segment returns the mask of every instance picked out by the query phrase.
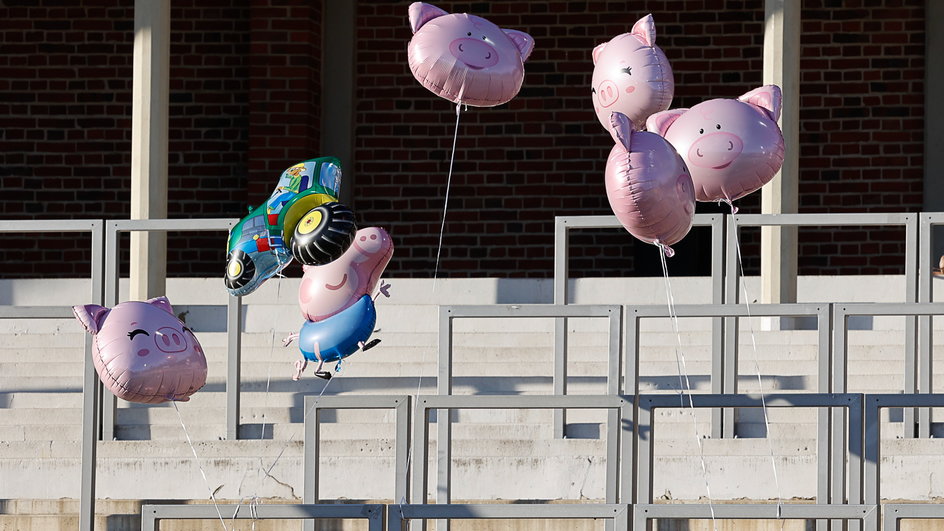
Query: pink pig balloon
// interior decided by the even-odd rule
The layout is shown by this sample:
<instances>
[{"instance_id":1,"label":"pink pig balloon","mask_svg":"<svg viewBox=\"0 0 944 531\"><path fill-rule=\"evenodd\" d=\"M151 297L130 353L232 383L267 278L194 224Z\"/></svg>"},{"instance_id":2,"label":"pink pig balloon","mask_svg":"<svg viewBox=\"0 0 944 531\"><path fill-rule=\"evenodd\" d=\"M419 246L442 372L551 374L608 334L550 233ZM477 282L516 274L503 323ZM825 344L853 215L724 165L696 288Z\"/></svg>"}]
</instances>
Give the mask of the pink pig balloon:
<instances>
[{"instance_id":1,"label":"pink pig balloon","mask_svg":"<svg viewBox=\"0 0 944 531\"><path fill-rule=\"evenodd\" d=\"M692 179L683 160L666 140L653 133L633 130L632 120L620 113L611 113L611 126L619 140L609 154L605 171L605 181L608 200L613 211L624 228L637 238L648 243L661 244L667 256L671 256L675 253L668 246L680 241L691 229L695 210L695 200Z\"/></svg>"},{"instance_id":2,"label":"pink pig balloon","mask_svg":"<svg viewBox=\"0 0 944 531\"><path fill-rule=\"evenodd\" d=\"M784 140L778 125L782 98L780 88L775 85L764 85L735 99L714 99L700 103L689 109L675 109L655 114L647 120L647 129L663 136L677 149L691 172L698 201L733 201L757 190L772 179L781 167L784 159Z\"/></svg>"},{"instance_id":3,"label":"pink pig balloon","mask_svg":"<svg viewBox=\"0 0 944 531\"><path fill-rule=\"evenodd\" d=\"M166 297L158 297L144 302L130 301L119 304L111 309L97 305L74 306L73 311L76 317L93 336L93 363L104 385L118 397L131 402L146 403L158 403L168 401L188 401L190 396L206 384L207 364L203 350L193 333L174 314L170 303Z\"/></svg>"},{"instance_id":4,"label":"pink pig balloon","mask_svg":"<svg viewBox=\"0 0 944 531\"><path fill-rule=\"evenodd\" d=\"M414 34L408 45L409 65L414 76L422 85L435 94L452 102L479 107L490 107L509 102L519 91L524 77L524 63L533 49L534 40L524 32L500 28L484 18L466 14L451 14L427 3L415 2L409 6L409 21Z\"/></svg>"},{"instance_id":5,"label":"pink pig balloon","mask_svg":"<svg viewBox=\"0 0 944 531\"><path fill-rule=\"evenodd\" d=\"M592 53L594 67L592 79L592 98L594 109L600 122L612 135L615 142L619 142L611 126L610 116L613 111L626 115L640 130L650 115L668 109L674 96L674 79L671 67L663 51L655 44L656 32L652 15L647 15L635 23L631 32L618 35L606 43L596 46Z\"/></svg>"},{"instance_id":6,"label":"pink pig balloon","mask_svg":"<svg viewBox=\"0 0 944 531\"><path fill-rule=\"evenodd\" d=\"M386 231L377 227L368 227L357 231L352 245L342 256L330 263L319 266L303 266L304 274L298 293L301 312L308 321L319 321L336 314L351 306L364 295L372 294L384 269L391 259L393 251L392 241Z\"/></svg>"}]
</instances>

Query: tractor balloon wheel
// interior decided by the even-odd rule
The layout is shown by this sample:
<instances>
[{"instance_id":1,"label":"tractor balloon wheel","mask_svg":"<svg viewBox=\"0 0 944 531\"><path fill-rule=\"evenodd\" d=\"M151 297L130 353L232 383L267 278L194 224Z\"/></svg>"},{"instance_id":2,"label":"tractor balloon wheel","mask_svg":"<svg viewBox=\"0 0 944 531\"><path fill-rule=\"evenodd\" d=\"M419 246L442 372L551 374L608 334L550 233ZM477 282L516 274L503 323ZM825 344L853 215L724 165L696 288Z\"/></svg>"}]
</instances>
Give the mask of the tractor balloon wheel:
<instances>
[{"instance_id":1,"label":"tractor balloon wheel","mask_svg":"<svg viewBox=\"0 0 944 531\"><path fill-rule=\"evenodd\" d=\"M352 242L357 229L353 212L342 204L335 202L328 202L313 208L300 218L293 230L291 242L291 250L293 255L300 263L313 266L326 264L338 258L348 249Z\"/></svg>"}]
</instances>

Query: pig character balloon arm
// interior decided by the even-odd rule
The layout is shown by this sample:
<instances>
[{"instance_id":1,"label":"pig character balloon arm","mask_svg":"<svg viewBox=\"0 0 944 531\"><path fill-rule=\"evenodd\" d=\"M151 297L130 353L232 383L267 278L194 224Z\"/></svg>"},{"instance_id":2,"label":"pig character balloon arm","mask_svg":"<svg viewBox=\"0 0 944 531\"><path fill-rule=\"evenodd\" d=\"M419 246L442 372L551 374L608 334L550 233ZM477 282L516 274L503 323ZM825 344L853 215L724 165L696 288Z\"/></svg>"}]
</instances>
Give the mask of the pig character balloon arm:
<instances>
[{"instance_id":1,"label":"pig character balloon arm","mask_svg":"<svg viewBox=\"0 0 944 531\"><path fill-rule=\"evenodd\" d=\"M379 288L377 294L373 298L375 301L382 293L386 298L390 298L390 294L389 290L391 286L389 283L385 283L381 280Z\"/></svg>"},{"instance_id":2,"label":"pig character balloon arm","mask_svg":"<svg viewBox=\"0 0 944 531\"><path fill-rule=\"evenodd\" d=\"M611 126L612 126L618 140L628 152L630 150L631 140L631 136L633 128L633 123L627 116L619 112L612 112L610 118Z\"/></svg>"}]
</instances>

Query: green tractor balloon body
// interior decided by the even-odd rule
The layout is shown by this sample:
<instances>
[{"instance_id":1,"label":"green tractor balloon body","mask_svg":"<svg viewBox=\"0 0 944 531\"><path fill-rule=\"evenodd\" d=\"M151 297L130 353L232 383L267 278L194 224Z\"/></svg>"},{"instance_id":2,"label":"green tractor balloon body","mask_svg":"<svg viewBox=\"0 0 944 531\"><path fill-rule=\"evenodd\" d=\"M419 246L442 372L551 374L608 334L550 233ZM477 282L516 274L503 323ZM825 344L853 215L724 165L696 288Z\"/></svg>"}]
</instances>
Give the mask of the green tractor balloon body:
<instances>
[{"instance_id":1,"label":"green tractor balloon body","mask_svg":"<svg viewBox=\"0 0 944 531\"><path fill-rule=\"evenodd\" d=\"M274 191L262 205L254 209L230 230L226 271L224 282L228 292L235 296L243 296L253 292L269 278L277 274L295 259L306 265L322 265L330 262L342 255L350 245L357 230L353 212L338 202L341 177L340 161L333 157L323 157L308 160L292 166L283 172Z\"/></svg>"}]
</instances>

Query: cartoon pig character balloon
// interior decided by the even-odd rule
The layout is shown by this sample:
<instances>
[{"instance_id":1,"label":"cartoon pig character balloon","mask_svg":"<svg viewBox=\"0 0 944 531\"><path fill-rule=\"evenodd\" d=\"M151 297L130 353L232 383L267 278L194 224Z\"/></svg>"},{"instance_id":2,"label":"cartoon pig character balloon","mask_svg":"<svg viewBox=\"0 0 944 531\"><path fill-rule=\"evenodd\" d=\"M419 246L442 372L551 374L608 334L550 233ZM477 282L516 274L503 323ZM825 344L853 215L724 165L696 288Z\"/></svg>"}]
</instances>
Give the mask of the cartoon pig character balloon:
<instances>
[{"instance_id":1,"label":"cartoon pig character balloon","mask_svg":"<svg viewBox=\"0 0 944 531\"><path fill-rule=\"evenodd\" d=\"M73 311L76 317L93 336L93 363L105 387L119 397L130 402L157 403L168 401L188 401L190 396L205 385L207 374L207 364L204 352L194 334L174 314L170 303L166 297L158 297L145 302L131 301L122 303L110 309L99 305L74 306Z\"/></svg>"},{"instance_id":2,"label":"cartoon pig character balloon","mask_svg":"<svg viewBox=\"0 0 944 531\"><path fill-rule=\"evenodd\" d=\"M591 91L594 109L600 122L612 135L615 142L619 142L611 125L610 118L611 112L619 112L627 116L634 125L641 129L650 115L668 109L674 96L674 79L672 70L664 53L655 43L656 37L655 24L651 15L647 15L635 23L631 31L617 36L606 43L596 46L592 53L594 66Z\"/></svg>"},{"instance_id":3,"label":"cartoon pig character balloon","mask_svg":"<svg viewBox=\"0 0 944 531\"><path fill-rule=\"evenodd\" d=\"M367 343L376 322L376 314L372 294L378 283L380 276L392 257L393 245L388 234L382 228L370 227L358 231L351 246L341 257L324 266L304 266L304 277L299 289L299 305L306 320L299 334L293 334L286 338L286 345L297 338L303 359L296 363L296 374L294 379L298 379L309 361L317 362L316 376L330 380L331 374L321 370L325 362L341 360L359 350L365 350L377 344L379 340ZM387 295L385 286L381 286L381 292Z\"/></svg>"},{"instance_id":4,"label":"cartoon pig character balloon","mask_svg":"<svg viewBox=\"0 0 944 531\"><path fill-rule=\"evenodd\" d=\"M302 313L308 321L319 321L336 314L353 305L361 296L372 294L382 273L392 257L393 249L392 241L386 231L378 227L368 227L357 231L353 243L341 257L328 264L320 266L304 266L304 276L299 288L299 304Z\"/></svg>"},{"instance_id":5,"label":"cartoon pig character balloon","mask_svg":"<svg viewBox=\"0 0 944 531\"><path fill-rule=\"evenodd\" d=\"M684 162L672 146L660 136L650 132L634 131L631 119L620 113L612 113L611 126L620 140L613 148L608 158L605 173L605 181L608 200L613 211L624 228L634 236L648 243L660 244L668 257L674 254L669 246L681 240L692 227L695 209L695 199L692 179Z\"/></svg>"},{"instance_id":6,"label":"cartoon pig character balloon","mask_svg":"<svg viewBox=\"0 0 944 531\"><path fill-rule=\"evenodd\" d=\"M533 49L534 41L527 33L499 27L484 18L463 13L451 14L430 4L415 2L409 6L409 21L414 34L408 45L408 60L413 75L424 87L448 101L479 107L492 107L508 102L518 93L524 78L524 63Z\"/></svg>"},{"instance_id":7,"label":"cartoon pig character balloon","mask_svg":"<svg viewBox=\"0 0 944 531\"><path fill-rule=\"evenodd\" d=\"M647 129L663 136L673 145L685 161L692 174L697 201L733 201L757 190L772 179L781 167L784 159L784 140L777 122L780 115L782 97L780 88L775 85L765 85L734 99L714 99L700 103L689 109L674 109L652 115L647 122Z\"/></svg>"}]
</instances>

